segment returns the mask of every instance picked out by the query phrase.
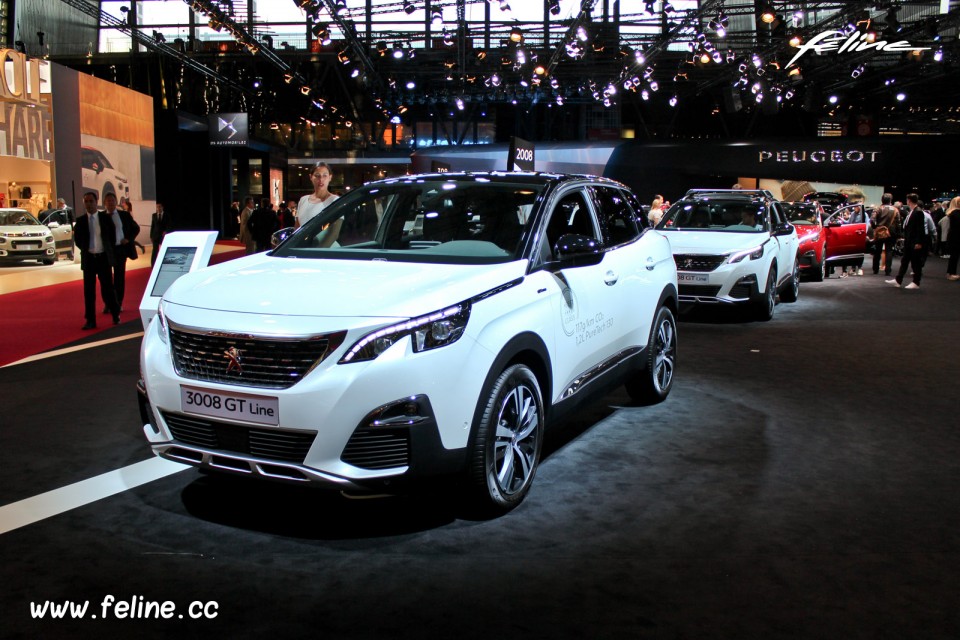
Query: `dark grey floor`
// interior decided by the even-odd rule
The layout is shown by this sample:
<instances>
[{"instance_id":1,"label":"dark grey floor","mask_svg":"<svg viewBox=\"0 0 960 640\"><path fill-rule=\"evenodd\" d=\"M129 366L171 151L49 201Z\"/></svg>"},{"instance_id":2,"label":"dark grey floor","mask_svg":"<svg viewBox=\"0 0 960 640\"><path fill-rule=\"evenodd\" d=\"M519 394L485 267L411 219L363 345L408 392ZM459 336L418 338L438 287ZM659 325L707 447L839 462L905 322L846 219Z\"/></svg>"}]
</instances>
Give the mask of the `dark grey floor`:
<instances>
[{"instance_id":1,"label":"dark grey floor","mask_svg":"<svg viewBox=\"0 0 960 640\"><path fill-rule=\"evenodd\" d=\"M770 323L749 322L734 314L684 316L680 326L680 363L676 387L666 403L652 408L629 407L625 393L614 393L553 430L533 491L519 510L490 522L465 519L454 506L414 497L350 502L284 487L216 482L191 470L0 536L0 638L200 637L435 638L960 638L960 437L958 419L960 284L944 280L944 261L932 258L920 292L896 290L875 275L802 284L799 302L779 305ZM137 372L137 340L78 355L0 370L0 505L148 458L137 421L133 382ZM28 603L52 600L100 603L106 594L177 602L217 601L215 620L35 621Z\"/></svg>"}]
</instances>

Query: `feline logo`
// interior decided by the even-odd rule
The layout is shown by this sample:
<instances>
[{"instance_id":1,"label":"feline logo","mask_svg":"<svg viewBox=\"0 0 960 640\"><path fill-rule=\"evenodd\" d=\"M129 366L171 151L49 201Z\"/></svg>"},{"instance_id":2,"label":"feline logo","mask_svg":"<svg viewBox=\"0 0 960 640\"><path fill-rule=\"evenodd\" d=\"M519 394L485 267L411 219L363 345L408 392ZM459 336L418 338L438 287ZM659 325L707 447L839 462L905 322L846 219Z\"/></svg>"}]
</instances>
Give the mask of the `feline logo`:
<instances>
[{"instance_id":1,"label":"feline logo","mask_svg":"<svg viewBox=\"0 0 960 640\"><path fill-rule=\"evenodd\" d=\"M931 49L928 47L913 47L906 41L889 42L881 40L873 42L867 42L868 35L857 32L849 35L842 31L825 31L798 47L798 51L786 65L788 67L792 65L809 51L813 51L819 55L827 52L834 51L838 54L862 52L874 49L878 52L891 53L899 53L907 51L919 51Z\"/></svg>"}]
</instances>

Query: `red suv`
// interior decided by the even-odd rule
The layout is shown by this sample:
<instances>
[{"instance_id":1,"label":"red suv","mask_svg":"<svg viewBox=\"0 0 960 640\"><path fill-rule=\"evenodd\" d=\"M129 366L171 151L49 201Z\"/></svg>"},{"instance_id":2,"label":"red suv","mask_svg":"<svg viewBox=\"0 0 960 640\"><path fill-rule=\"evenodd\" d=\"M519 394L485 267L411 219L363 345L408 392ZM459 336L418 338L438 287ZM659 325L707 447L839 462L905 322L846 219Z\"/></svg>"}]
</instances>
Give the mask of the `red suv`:
<instances>
[{"instance_id":1,"label":"red suv","mask_svg":"<svg viewBox=\"0 0 960 640\"><path fill-rule=\"evenodd\" d=\"M834 212L828 215L818 201L783 203L788 220L796 227L800 244L798 252L798 260L801 273L810 274L815 281L822 281L833 267L853 265L860 266L866 251L867 235L871 210L860 203L850 204L838 207Z\"/></svg>"}]
</instances>

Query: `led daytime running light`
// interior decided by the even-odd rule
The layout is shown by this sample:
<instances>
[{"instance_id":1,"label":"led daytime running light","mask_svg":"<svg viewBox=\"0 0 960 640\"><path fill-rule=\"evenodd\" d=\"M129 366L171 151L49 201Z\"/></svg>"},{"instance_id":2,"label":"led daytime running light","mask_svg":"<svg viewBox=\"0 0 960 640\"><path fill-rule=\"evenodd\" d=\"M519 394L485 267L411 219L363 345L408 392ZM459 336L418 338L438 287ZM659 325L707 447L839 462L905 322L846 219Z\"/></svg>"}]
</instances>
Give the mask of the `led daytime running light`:
<instances>
[{"instance_id":1,"label":"led daytime running light","mask_svg":"<svg viewBox=\"0 0 960 640\"><path fill-rule=\"evenodd\" d=\"M383 338L391 338L391 345L404 336L413 334L416 330L456 316L464 316L463 321L464 327L469 316L470 305L467 301L430 314L418 317L374 331L360 339L340 360L339 364L372 360L380 354L376 353L370 357L363 353L365 349ZM457 340L462 335L462 331L450 333L449 342L444 342L435 346L443 346ZM420 350L414 345L416 351Z\"/></svg>"},{"instance_id":2,"label":"led daytime running light","mask_svg":"<svg viewBox=\"0 0 960 640\"><path fill-rule=\"evenodd\" d=\"M733 264L741 261L748 256L752 261L762 257L764 249L763 245L759 245L759 246L731 254L728 259L728 264Z\"/></svg>"}]
</instances>

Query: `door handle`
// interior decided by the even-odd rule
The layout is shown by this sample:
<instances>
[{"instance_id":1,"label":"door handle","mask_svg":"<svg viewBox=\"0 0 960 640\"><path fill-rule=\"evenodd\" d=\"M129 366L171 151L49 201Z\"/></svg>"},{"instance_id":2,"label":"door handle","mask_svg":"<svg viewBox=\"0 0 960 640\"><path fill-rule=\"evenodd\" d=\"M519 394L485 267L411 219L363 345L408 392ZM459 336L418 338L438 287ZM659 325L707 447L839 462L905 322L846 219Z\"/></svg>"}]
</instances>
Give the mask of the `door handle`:
<instances>
[{"instance_id":1,"label":"door handle","mask_svg":"<svg viewBox=\"0 0 960 640\"><path fill-rule=\"evenodd\" d=\"M612 271L607 271L604 277L604 281L607 286L612 286L618 282L619 276Z\"/></svg>"}]
</instances>

